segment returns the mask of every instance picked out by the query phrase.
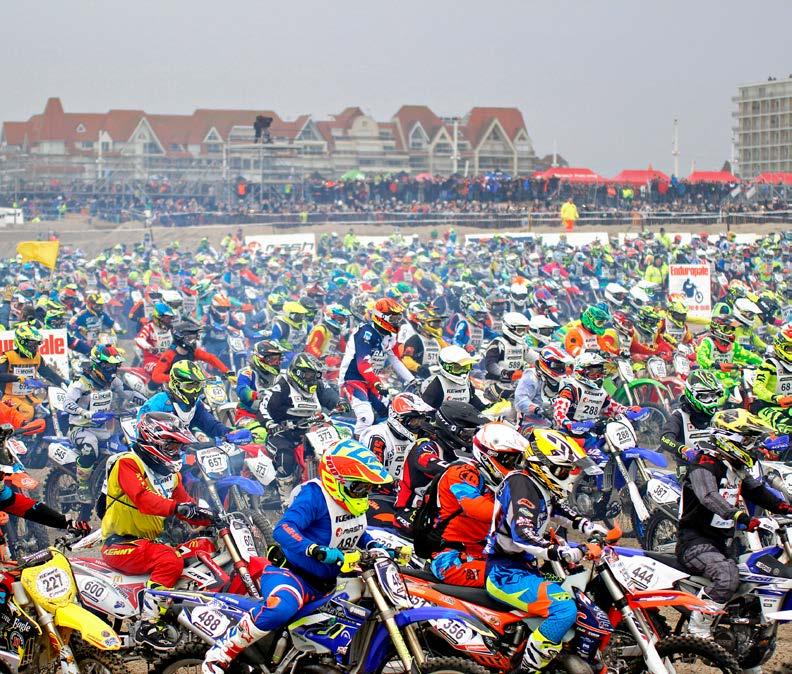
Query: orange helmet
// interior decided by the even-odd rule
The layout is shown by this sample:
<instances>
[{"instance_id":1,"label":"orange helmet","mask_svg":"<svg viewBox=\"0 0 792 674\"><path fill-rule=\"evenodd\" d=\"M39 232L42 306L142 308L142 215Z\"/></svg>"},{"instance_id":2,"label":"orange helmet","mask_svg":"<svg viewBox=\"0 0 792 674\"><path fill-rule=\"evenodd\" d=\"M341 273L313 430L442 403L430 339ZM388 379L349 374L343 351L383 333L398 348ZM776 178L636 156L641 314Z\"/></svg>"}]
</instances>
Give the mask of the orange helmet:
<instances>
[{"instance_id":1,"label":"orange helmet","mask_svg":"<svg viewBox=\"0 0 792 674\"><path fill-rule=\"evenodd\" d=\"M212 298L212 307L216 309L230 309L231 303L229 299L226 295L221 293L216 293Z\"/></svg>"},{"instance_id":2,"label":"orange helmet","mask_svg":"<svg viewBox=\"0 0 792 674\"><path fill-rule=\"evenodd\" d=\"M371 312L371 319L375 326L385 333L396 334L402 321L403 309L401 305L392 298L383 298L376 302Z\"/></svg>"}]
</instances>

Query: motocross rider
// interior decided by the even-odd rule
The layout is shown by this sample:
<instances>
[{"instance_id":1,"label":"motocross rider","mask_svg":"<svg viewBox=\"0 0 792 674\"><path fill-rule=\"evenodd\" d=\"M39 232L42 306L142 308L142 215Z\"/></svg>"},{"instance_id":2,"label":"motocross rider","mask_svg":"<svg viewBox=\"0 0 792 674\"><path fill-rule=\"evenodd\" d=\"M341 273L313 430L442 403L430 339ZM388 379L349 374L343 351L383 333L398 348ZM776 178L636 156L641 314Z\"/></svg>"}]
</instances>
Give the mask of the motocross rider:
<instances>
[{"instance_id":1,"label":"motocross rider","mask_svg":"<svg viewBox=\"0 0 792 674\"><path fill-rule=\"evenodd\" d=\"M773 341L773 355L766 357L759 366L753 385L753 392L756 397L751 410L772 426L779 434L792 434L792 326L786 326L777 333Z\"/></svg>"},{"instance_id":2,"label":"motocross rider","mask_svg":"<svg viewBox=\"0 0 792 674\"><path fill-rule=\"evenodd\" d=\"M158 301L152 308L151 320L142 327L135 339L135 347L142 361L143 367L148 373L152 371L160 356L173 342L172 329L175 313L171 307L163 301Z\"/></svg>"},{"instance_id":3,"label":"motocross rider","mask_svg":"<svg viewBox=\"0 0 792 674\"><path fill-rule=\"evenodd\" d=\"M453 345L442 348L438 355L438 364L433 375L424 383L421 396L425 402L437 410L444 401L452 400L470 403L478 410L484 410L486 405L476 393L470 380L470 372L476 360L460 347Z\"/></svg>"}]
</instances>

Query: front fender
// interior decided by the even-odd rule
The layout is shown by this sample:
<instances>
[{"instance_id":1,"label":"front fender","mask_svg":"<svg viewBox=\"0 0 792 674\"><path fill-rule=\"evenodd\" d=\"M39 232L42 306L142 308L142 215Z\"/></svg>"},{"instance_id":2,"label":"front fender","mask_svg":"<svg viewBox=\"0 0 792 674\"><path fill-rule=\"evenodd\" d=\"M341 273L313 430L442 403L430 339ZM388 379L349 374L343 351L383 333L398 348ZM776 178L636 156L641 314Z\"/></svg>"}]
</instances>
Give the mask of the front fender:
<instances>
[{"instance_id":1,"label":"front fender","mask_svg":"<svg viewBox=\"0 0 792 674\"><path fill-rule=\"evenodd\" d=\"M633 447L622 451L622 458L629 460L641 458L659 467L666 467L668 464L666 457L661 452L639 447Z\"/></svg>"},{"instance_id":2,"label":"front fender","mask_svg":"<svg viewBox=\"0 0 792 674\"><path fill-rule=\"evenodd\" d=\"M255 496L263 496L265 490L263 486L257 481L241 476L232 475L220 478L217 482L218 493L222 501L231 487L236 486L246 493Z\"/></svg>"},{"instance_id":3,"label":"front fender","mask_svg":"<svg viewBox=\"0 0 792 674\"><path fill-rule=\"evenodd\" d=\"M111 626L89 611L77 604L70 603L57 609L54 615L54 621L57 626L75 630L80 633L84 641L101 650L118 650L121 645L121 641Z\"/></svg>"},{"instance_id":4,"label":"front fender","mask_svg":"<svg viewBox=\"0 0 792 674\"><path fill-rule=\"evenodd\" d=\"M402 610L394 616L397 625L400 629L412 624L434 620L451 620L465 623L483 636L496 637L483 622L474 616L459 611L433 607L417 607L417 608ZM363 669L365 673L378 671L385 662L391 650L390 643L390 636L384 624L379 624L372 637Z\"/></svg>"},{"instance_id":5,"label":"front fender","mask_svg":"<svg viewBox=\"0 0 792 674\"><path fill-rule=\"evenodd\" d=\"M647 386L655 388L670 396L670 392L667 386L661 382L651 378L637 378L629 382L627 385L631 390L641 386Z\"/></svg>"}]
</instances>

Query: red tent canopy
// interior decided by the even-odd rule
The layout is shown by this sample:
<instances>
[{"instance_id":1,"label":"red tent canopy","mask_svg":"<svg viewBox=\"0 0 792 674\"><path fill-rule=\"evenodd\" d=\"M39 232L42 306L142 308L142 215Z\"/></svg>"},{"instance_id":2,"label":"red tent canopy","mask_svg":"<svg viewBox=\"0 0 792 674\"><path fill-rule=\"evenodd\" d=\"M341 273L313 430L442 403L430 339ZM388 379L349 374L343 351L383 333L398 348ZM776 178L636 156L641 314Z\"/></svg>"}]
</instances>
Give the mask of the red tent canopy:
<instances>
[{"instance_id":1,"label":"red tent canopy","mask_svg":"<svg viewBox=\"0 0 792 674\"><path fill-rule=\"evenodd\" d=\"M779 184L792 185L792 172L765 172L758 175L755 179L755 183L764 183L777 185Z\"/></svg>"},{"instance_id":2,"label":"red tent canopy","mask_svg":"<svg viewBox=\"0 0 792 674\"><path fill-rule=\"evenodd\" d=\"M740 182L740 179L727 171L694 171L687 177L687 182L692 184L705 182L714 183L735 183Z\"/></svg>"},{"instance_id":3,"label":"red tent canopy","mask_svg":"<svg viewBox=\"0 0 792 674\"><path fill-rule=\"evenodd\" d=\"M533 177L536 179L541 179L548 180L554 178L572 183L585 184L605 183L606 179L587 168L561 167L551 167L544 171L535 173Z\"/></svg>"},{"instance_id":4,"label":"red tent canopy","mask_svg":"<svg viewBox=\"0 0 792 674\"><path fill-rule=\"evenodd\" d=\"M644 185L654 179L669 182L669 176L660 171L652 169L644 170L623 170L611 180L613 182L619 184Z\"/></svg>"}]
</instances>

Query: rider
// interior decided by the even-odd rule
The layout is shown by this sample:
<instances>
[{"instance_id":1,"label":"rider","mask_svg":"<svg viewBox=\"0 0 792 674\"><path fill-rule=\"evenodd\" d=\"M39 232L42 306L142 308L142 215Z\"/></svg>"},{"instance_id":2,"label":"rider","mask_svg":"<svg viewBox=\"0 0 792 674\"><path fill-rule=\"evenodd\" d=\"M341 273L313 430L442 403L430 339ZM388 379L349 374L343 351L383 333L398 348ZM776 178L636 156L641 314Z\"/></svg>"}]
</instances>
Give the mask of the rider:
<instances>
[{"instance_id":1,"label":"rider","mask_svg":"<svg viewBox=\"0 0 792 674\"><path fill-rule=\"evenodd\" d=\"M460 347L453 345L442 348L438 355L438 363L434 375L425 382L422 389L422 397L425 402L437 410L444 401L452 400L471 403L477 410L484 410L486 405L476 393L474 389L469 374L476 359Z\"/></svg>"},{"instance_id":2,"label":"rider","mask_svg":"<svg viewBox=\"0 0 792 674\"><path fill-rule=\"evenodd\" d=\"M434 409L425 403L420 397L410 393L401 393L393 398L388 409L387 420L371 426L363 431L360 436L360 441L372 451L397 483L400 478L408 448L417 439L418 435L434 413Z\"/></svg>"},{"instance_id":3,"label":"rider","mask_svg":"<svg viewBox=\"0 0 792 674\"><path fill-rule=\"evenodd\" d=\"M792 433L792 326L787 326L777 333L773 341L773 355L765 358L757 370L753 386L753 392L756 397L751 410L771 425L778 432L784 434Z\"/></svg>"},{"instance_id":4,"label":"rider","mask_svg":"<svg viewBox=\"0 0 792 674\"><path fill-rule=\"evenodd\" d=\"M151 372L160 356L171 344L173 340L172 331L173 322L176 316L174 310L163 301L156 302L152 309L151 321L147 322L141 329L135 339L135 347L143 363L143 367L147 372Z\"/></svg>"},{"instance_id":5,"label":"rider","mask_svg":"<svg viewBox=\"0 0 792 674\"><path fill-rule=\"evenodd\" d=\"M80 378L70 384L66 391L63 409L69 416L69 438L78 451L78 458L76 464L76 473L78 488L78 498L84 503L91 502L90 478L99 456L99 443L108 440L115 432L115 412L121 409L126 399L122 382L116 375L119 366L124 360L122 353L113 346L97 345L92 348L89 361Z\"/></svg>"},{"instance_id":6,"label":"rider","mask_svg":"<svg viewBox=\"0 0 792 674\"><path fill-rule=\"evenodd\" d=\"M328 365L333 360L332 366L337 367L340 362L340 355L344 352L346 345L346 335L351 317L350 311L340 304L334 303L324 307L322 320L313 328L307 339L305 350L309 354L321 359L327 358Z\"/></svg>"},{"instance_id":7,"label":"rider","mask_svg":"<svg viewBox=\"0 0 792 674\"><path fill-rule=\"evenodd\" d=\"M304 344L306 337L306 322L308 311L300 302L294 301L286 301L282 306L281 313L275 317L272 323L270 339L283 342L289 346L290 350L297 350Z\"/></svg>"},{"instance_id":8,"label":"rider","mask_svg":"<svg viewBox=\"0 0 792 674\"><path fill-rule=\"evenodd\" d=\"M473 298L464 295L461 301L462 313L458 314L452 318L447 327L452 330L453 336L450 340L452 344L463 348L473 355L480 347L483 341L494 339L497 335L491 330L489 315L484 304Z\"/></svg>"},{"instance_id":9,"label":"rider","mask_svg":"<svg viewBox=\"0 0 792 674\"><path fill-rule=\"evenodd\" d=\"M315 357L301 352L293 358L286 373L278 377L259 408L268 434L267 443L276 451L273 460L276 470L278 490L282 503L286 505L297 478L297 460L294 449L300 444L307 429L302 424L317 417L323 410L330 411L338 405L339 396L336 390L322 381L323 366Z\"/></svg>"},{"instance_id":10,"label":"rider","mask_svg":"<svg viewBox=\"0 0 792 674\"><path fill-rule=\"evenodd\" d=\"M70 327L89 343L93 346L102 330L110 330L114 329L115 323L112 317L105 313L103 307L105 303L104 297L100 293L94 292L86 295L85 300L85 309L75 314L70 323Z\"/></svg>"},{"instance_id":11,"label":"rider","mask_svg":"<svg viewBox=\"0 0 792 674\"><path fill-rule=\"evenodd\" d=\"M347 344L341 364L342 393L349 401L356 418L355 433L359 436L364 429L372 425L376 416L385 416L386 408L381 399L387 393L387 389L378 376L387 360L399 378L408 385L414 378L400 358L401 349L396 337L402 318L403 308L392 298L383 298L376 302L370 313L372 319L359 327Z\"/></svg>"},{"instance_id":12,"label":"rider","mask_svg":"<svg viewBox=\"0 0 792 674\"><path fill-rule=\"evenodd\" d=\"M667 306L665 312L660 331L662 338L668 343L673 346L680 344L691 344L693 341L693 335L687 325L688 311L684 303L678 299L672 299Z\"/></svg>"},{"instance_id":13,"label":"rider","mask_svg":"<svg viewBox=\"0 0 792 674\"><path fill-rule=\"evenodd\" d=\"M525 370L515 390L514 403L515 408L524 415L549 417L552 401L558 394L562 380L568 372L573 360L567 353L553 343L541 349L533 367Z\"/></svg>"},{"instance_id":14,"label":"rider","mask_svg":"<svg viewBox=\"0 0 792 674\"><path fill-rule=\"evenodd\" d=\"M704 337L696 350L696 361L700 368L712 370L723 385L725 391L730 392L740 383L739 374L734 373L735 366L752 365L760 365L761 357L748 351L735 342L737 323L731 315L714 315L711 321L709 335Z\"/></svg>"},{"instance_id":15,"label":"rider","mask_svg":"<svg viewBox=\"0 0 792 674\"><path fill-rule=\"evenodd\" d=\"M199 324L191 319L186 319L173 326L173 343L159 358L152 371L150 387L167 384L173 363L180 360L199 361L205 363L223 375L228 376L234 373L216 356L197 346L201 328Z\"/></svg>"},{"instance_id":16,"label":"rider","mask_svg":"<svg viewBox=\"0 0 792 674\"><path fill-rule=\"evenodd\" d=\"M724 403L726 398L722 384L712 372L707 370L695 370L688 377L685 384L680 406L672 411L663 428L660 442L661 446L679 460L689 461L695 459L697 445L709 437L712 417Z\"/></svg>"},{"instance_id":17,"label":"rider","mask_svg":"<svg viewBox=\"0 0 792 674\"><path fill-rule=\"evenodd\" d=\"M30 323L24 322L16 325L14 332L13 349L0 353L0 371L0 385L4 385L3 401L14 407L30 422L34 417L37 400L31 398L32 392L37 388L44 388L39 376L58 386L62 386L64 381L60 374L44 362L39 351L43 338L39 330Z\"/></svg>"},{"instance_id":18,"label":"rider","mask_svg":"<svg viewBox=\"0 0 792 674\"><path fill-rule=\"evenodd\" d=\"M639 310L635 328L633 344L631 348L632 354L636 353L636 342L641 346L640 351L646 353L670 360L673 355L673 347L664 340L661 333L662 316L653 306L644 306Z\"/></svg>"},{"instance_id":19,"label":"rider","mask_svg":"<svg viewBox=\"0 0 792 674\"><path fill-rule=\"evenodd\" d=\"M715 431L709 440L699 445L699 454L689 467L684 479L680 509L679 532L676 553L681 564L692 573L705 576L712 582L705 592L715 605L713 609L722 609L739 586L739 574L733 545L736 529L754 531L760 523L744 509L744 501L748 501L772 512L790 514L792 507L773 493L759 480L751 475L754 462L752 451L767 431L766 427L752 422L743 410L727 410L719 413L714 420ZM692 636L709 637L714 615L694 611L689 619L688 630Z\"/></svg>"},{"instance_id":20,"label":"rider","mask_svg":"<svg viewBox=\"0 0 792 674\"><path fill-rule=\"evenodd\" d=\"M737 323L735 331L735 342L745 349L763 355L768 345L759 337L757 328L761 325L760 319L761 311L755 303L746 297L742 298L738 298L735 302L731 314Z\"/></svg>"},{"instance_id":21,"label":"rider","mask_svg":"<svg viewBox=\"0 0 792 674\"><path fill-rule=\"evenodd\" d=\"M494 511L494 493L506 475L514 469L528 447L528 441L509 425L498 422L491 422L481 427L472 440L472 459L458 461L449 466L439 479L437 486L438 517L435 526L442 526L442 550L432 557L431 570L444 583L484 588L486 580L486 558L484 550Z\"/></svg>"},{"instance_id":22,"label":"rider","mask_svg":"<svg viewBox=\"0 0 792 674\"><path fill-rule=\"evenodd\" d=\"M236 386L236 391L238 399L235 421L250 430L256 442L261 443L266 440L266 430L260 422L258 412L279 373L285 351L279 343L271 340L262 340L255 345L248 365L239 371Z\"/></svg>"},{"instance_id":23,"label":"rider","mask_svg":"<svg viewBox=\"0 0 792 674\"><path fill-rule=\"evenodd\" d=\"M154 589L173 588L182 573L185 563L176 548L161 541L167 517L174 516L197 526L210 523L213 514L194 503L183 487L180 474L182 446L196 441L186 426L173 415L159 412L142 415L137 424L137 434L130 451L119 455L109 470L105 492L105 509L102 519L102 557L109 567L124 574L150 574L146 586ZM148 594L144 594L142 618L146 619L135 632L135 641L160 650L174 647L172 641L166 638L158 621L159 607Z\"/></svg>"},{"instance_id":24,"label":"rider","mask_svg":"<svg viewBox=\"0 0 792 674\"><path fill-rule=\"evenodd\" d=\"M484 364L486 372L486 379L502 383L501 390L508 388L516 376L521 376L526 364L527 351L525 339L531 324L524 314L516 312L508 312L504 315L502 327L502 335L494 339L487 348L484 358Z\"/></svg>"},{"instance_id":25,"label":"rider","mask_svg":"<svg viewBox=\"0 0 792 674\"><path fill-rule=\"evenodd\" d=\"M406 366L414 375L426 378L430 375L430 369L438 364L439 351L448 344L442 338L442 317L436 313L432 306L421 302L414 302L409 305L407 314L410 333L405 338L402 334L403 350L403 360Z\"/></svg>"},{"instance_id":26,"label":"rider","mask_svg":"<svg viewBox=\"0 0 792 674\"><path fill-rule=\"evenodd\" d=\"M614 352L616 348L616 337L608 333L608 328L611 322L611 316L608 310L599 305L592 305L583 310L579 321L573 321L560 329L563 336L564 347L571 356L575 357L584 352L589 351L604 350Z\"/></svg>"},{"instance_id":27,"label":"rider","mask_svg":"<svg viewBox=\"0 0 792 674\"><path fill-rule=\"evenodd\" d=\"M369 490L387 484L393 480L373 454L356 440L343 440L324 454L319 463L319 477L299 487L274 531L277 547L268 557L279 561L264 568L260 581L261 600L223 637L205 654L203 674L222 674L242 651L274 630L280 629L306 604L317 599L334 588L346 550L373 545L373 539L365 532Z\"/></svg>"},{"instance_id":28,"label":"rider","mask_svg":"<svg viewBox=\"0 0 792 674\"><path fill-rule=\"evenodd\" d=\"M574 625L577 615L577 607L573 598L557 583L543 578L538 567L545 559L577 563L583 558L583 551L558 539L549 542L545 536L550 516L559 517L587 536L605 531L603 527L582 517L568 506L565 499L571 493L576 474L582 469L589 473L596 469L580 447L558 436L552 441L535 436L534 446L527 446L517 470L509 473L502 481L495 494L495 509L487 545L486 590L493 598L521 611L544 618L543 622L528 636L519 672L535 672L546 667L560 651L564 634Z\"/></svg>"}]
</instances>

